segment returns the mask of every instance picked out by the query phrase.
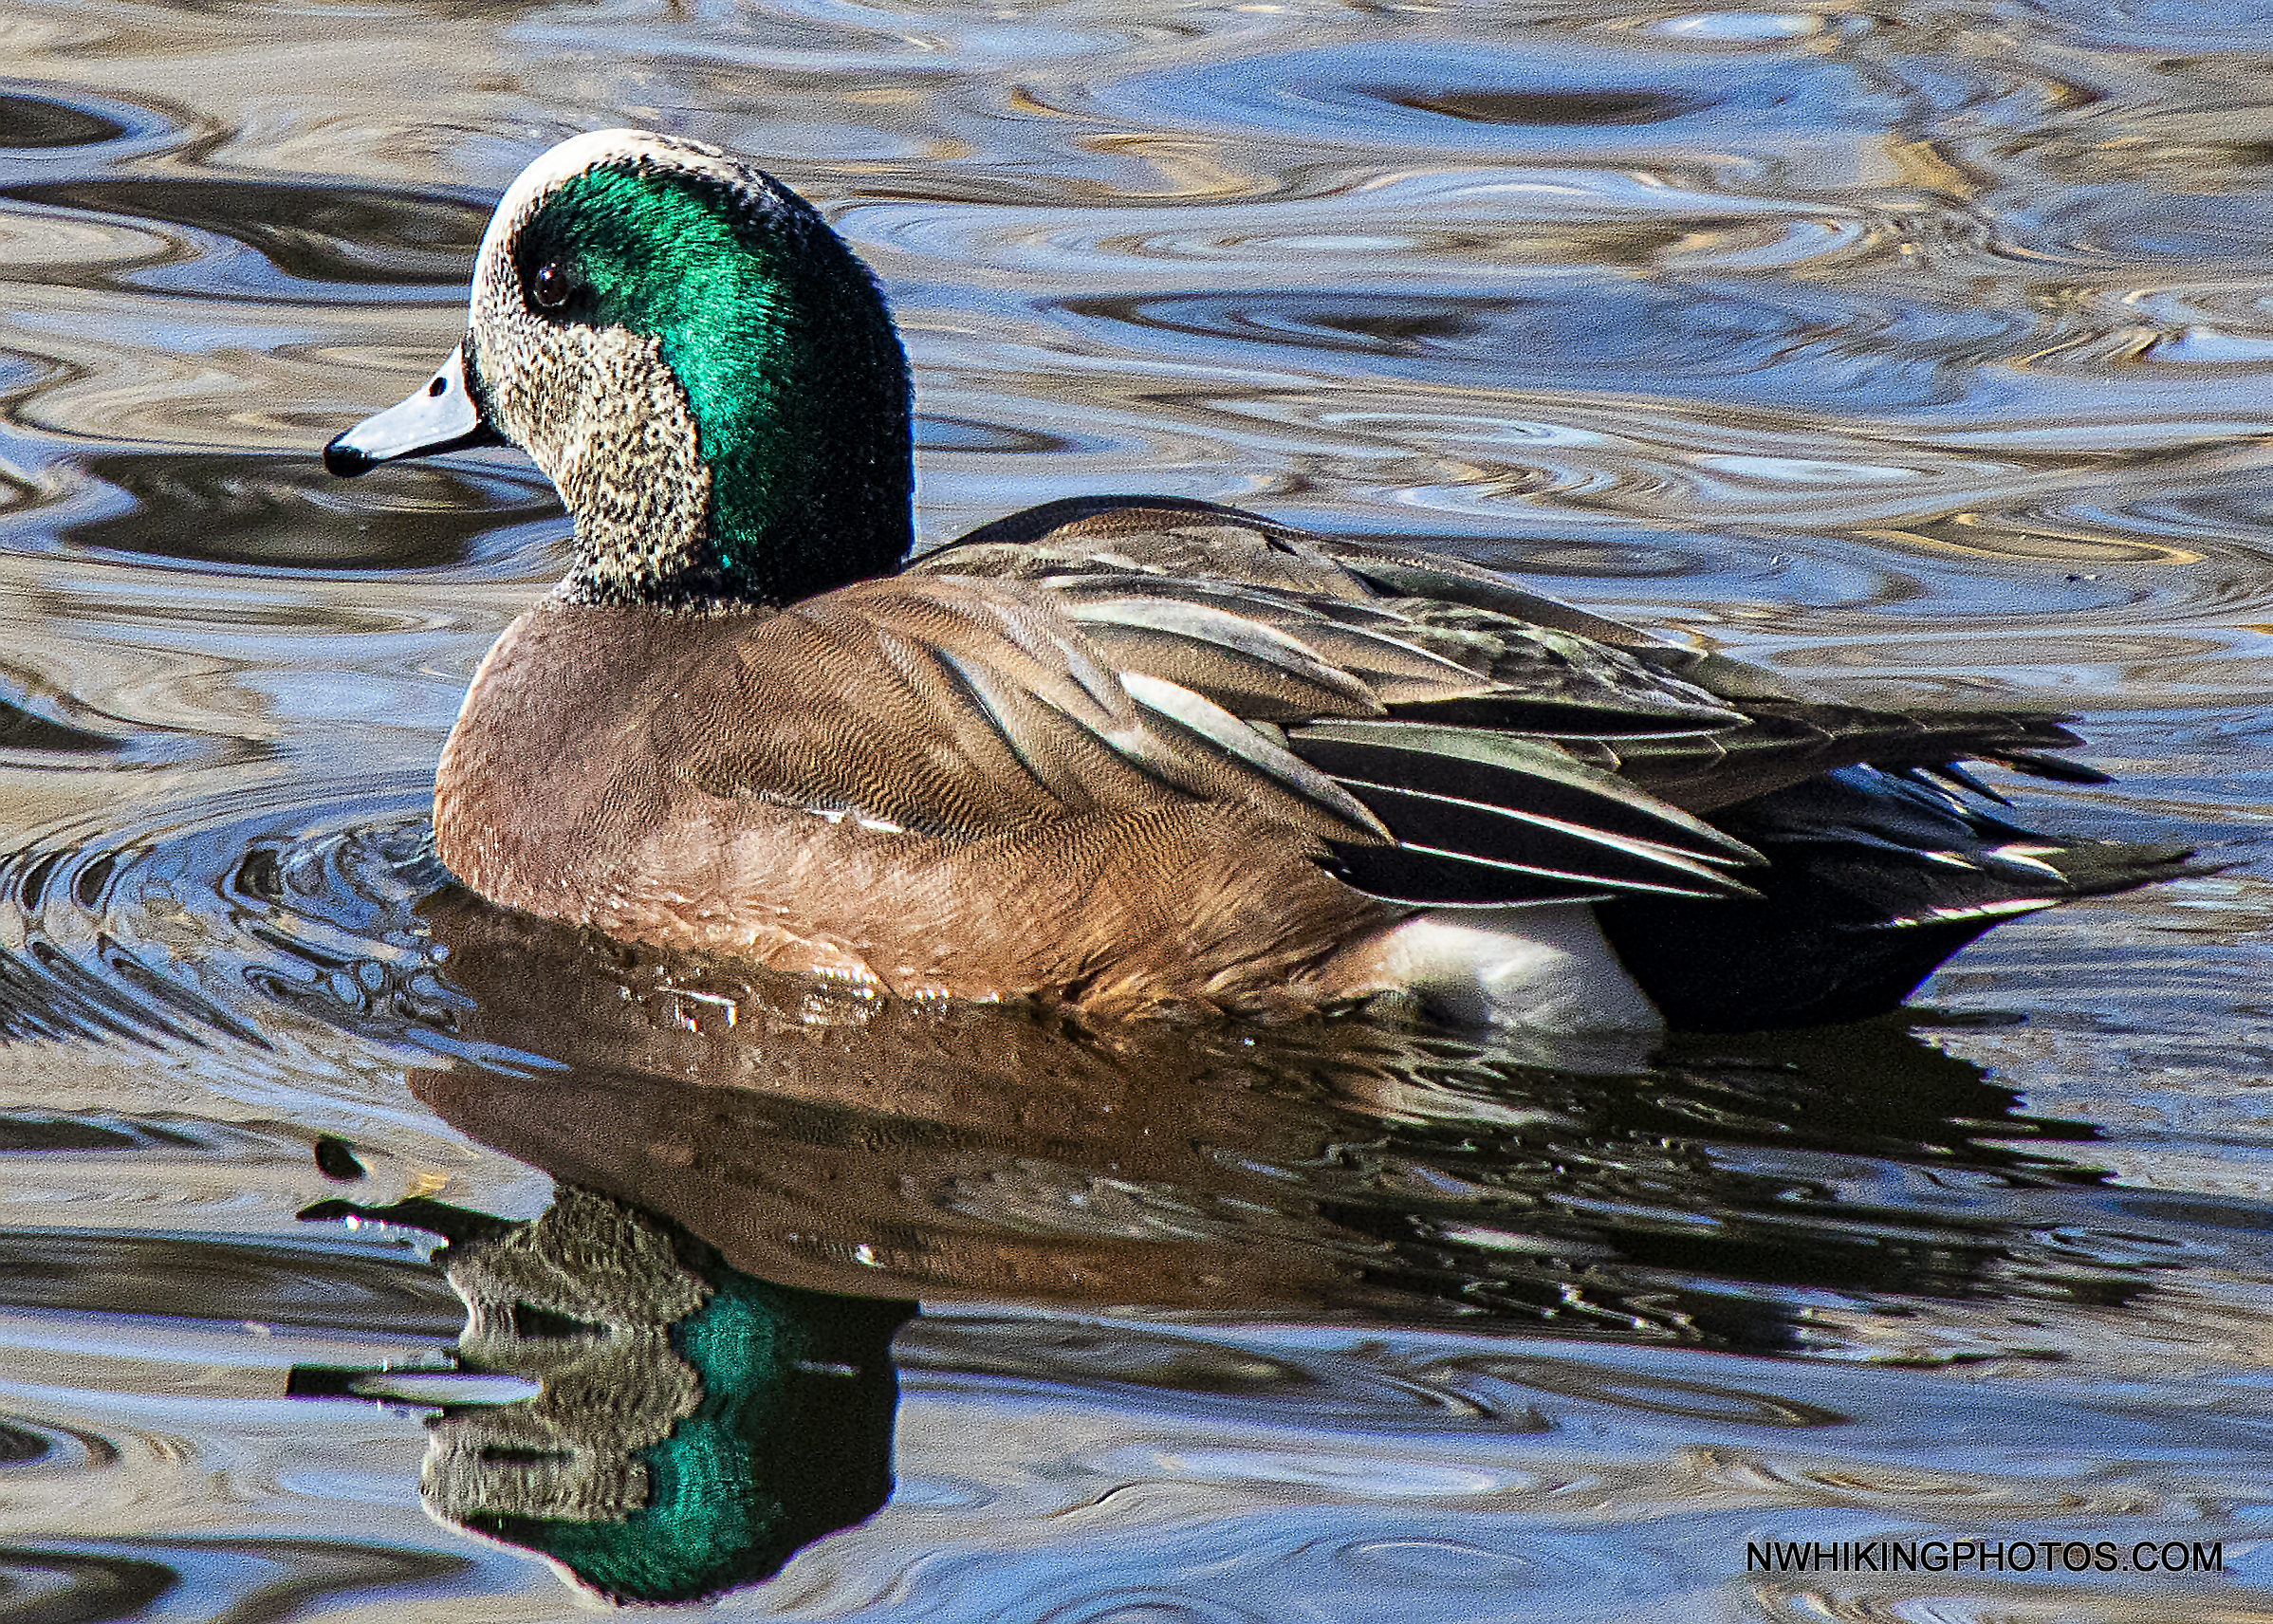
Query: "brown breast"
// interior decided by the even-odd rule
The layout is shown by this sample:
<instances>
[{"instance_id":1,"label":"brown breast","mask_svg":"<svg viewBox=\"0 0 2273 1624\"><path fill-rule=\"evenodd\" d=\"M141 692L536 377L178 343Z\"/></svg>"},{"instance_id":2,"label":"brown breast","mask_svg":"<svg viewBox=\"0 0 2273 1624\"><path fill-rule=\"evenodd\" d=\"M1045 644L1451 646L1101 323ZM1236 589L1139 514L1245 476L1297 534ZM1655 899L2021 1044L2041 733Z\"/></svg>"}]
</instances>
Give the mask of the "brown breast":
<instances>
[{"instance_id":1,"label":"brown breast","mask_svg":"<svg viewBox=\"0 0 2273 1624\"><path fill-rule=\"evenodd\" d=\"M1248 1012L1306 1006L1347 990L1318 976L1338 947L1400 916L1335 881L1316 865L1313 838L1253 806L1197 800L1065 746L1063 759L1036 764L958 700L953 678L858 611L862 593L891 594L879 581L786 611L683 612L545 603L514 622L478 671L437 771L434 824L439 856L474 892L496 902L651 945L728 950L781 969L847 977L901 993L986 998L1045 991L1104 1009L1189 1001ZM970 592L1018 595L1012 586L972 585Z\"/></svg>"}]
</instances>

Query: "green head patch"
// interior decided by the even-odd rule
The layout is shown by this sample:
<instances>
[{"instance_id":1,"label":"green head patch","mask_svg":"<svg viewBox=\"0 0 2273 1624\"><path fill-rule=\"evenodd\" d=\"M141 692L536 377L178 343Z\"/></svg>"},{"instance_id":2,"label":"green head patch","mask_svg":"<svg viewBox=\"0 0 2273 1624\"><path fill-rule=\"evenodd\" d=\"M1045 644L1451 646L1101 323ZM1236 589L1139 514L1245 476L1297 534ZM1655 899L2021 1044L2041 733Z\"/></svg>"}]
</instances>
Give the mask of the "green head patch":
<instances>
[{"instance_id":1,"label":"green head patch","mask_svg":"<svg viewBox=\"0 0 2273 1624\"><path fill-rule=\"evenodd\" d=\"M526 312L544 323L625 330L654 339L685 395L711 487L707 531L696 558L671 579L638 582L634 595L659 600L743 599L780 604L896 567L910 547L911 461L908 369L881 295L864 266L809 206L769 177L748 171L740 182L637 158L600 164L559 184L516 234L511 254Z\"/></svg>"}]
</instances>

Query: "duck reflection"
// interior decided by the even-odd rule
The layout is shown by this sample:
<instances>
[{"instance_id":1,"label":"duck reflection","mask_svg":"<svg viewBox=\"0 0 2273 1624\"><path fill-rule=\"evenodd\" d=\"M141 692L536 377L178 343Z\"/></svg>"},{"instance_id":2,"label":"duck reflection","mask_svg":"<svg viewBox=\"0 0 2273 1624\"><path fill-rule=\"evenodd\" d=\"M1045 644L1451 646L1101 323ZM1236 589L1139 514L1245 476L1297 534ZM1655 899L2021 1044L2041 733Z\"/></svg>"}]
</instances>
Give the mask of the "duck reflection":
<instances>
[{"instance_id":1,"label":"duck reflection","mask_svg":"<svg viewBox=\"0 0 2273 1624\"><path fill-rule=\"evenodd\" d=\"M430 1434L419 1490L429 1511L449 1524L548 1557L580 1583L616 1601L688 1601L769 1577L802 1545L871 1516L889 1496L896 1380L888 1344L915 1305L782 1287L734 1269L681 1227L597 1193L564 1185L540 1219L518 1225L421 1200L376 1209L324 1202L304 1217L357 1216L407 1224L449 1237L435 1259L469 1315ZM292 1390L298 1396L390 1396L387 1372L295 1371ZM482 1376L520 1378L537 1391L508 1402L459 1402L448 1393Z\"/></svg>"},{"instance_id":2,"label":"duck reflection","mask_svg":"<svg viewBox=\"0 0 2273 1624\"><path fill-rule=\"evenodd\" d=\"M651 955L443 893L425 903L467 1052L523 1059L415 1074L416 1095L463 1132L553 1174L561 1191L541 1220L518 1226L416 1201L379 1210L326 1203L309 1217L365 1211L448 1234L437 1261L470 1310L459 1370L523 1376L541 1390L506 1405L452 1402L436 1419L421 1490L438 1517L550 1557L617 1599L679 1599L766 1578L804 1543L870 1515L888 1496L895 1386L888 1343L919 1298L1503 1325L1771 1354L1822 1346L1826 1300L1887 1317L1930 1298L2119 1298L2144 1288L2135 1269L2043 1235L2046 1201L2104 1177L2058 1154L2090 1127L2021 1116L2015 1096L1896 1024L1680 1044L1651 1070L1606 1076L1536 1065L1459 1036L1362 1021L1096 1030L1050 1010L916 1006L857 996L728 963ZM296 1391L373 1393L370 1385L305 1372Z\"/></svg>"},{"instance_id":3,"label":"duck reflection","mask_svg":"<svg viewBox=\"0 0 2273 1624\"><path fill-rule=\"evenodd\" d=\"M2013 1094L1895 1024L1689 1044L1648 1070L1608 1077L1528 1065L1468 1038L1350 1019L1292 1025L1091 1028L1048 1011L931 1006L836 994L740 965L646 956L444 893L426 908L461 1006L459 1040L558 1062L561 1071L477 1064L414 1077L417 1097L461 1130L568 1183L667 1214L742 1271L812 1290L904 1299L985 1299L1208 1311L1514 1317L1560 1334L1641 1335L1750 1352L1781 1352L1805 1337L1800 1300L1820 1290L1935 1297L2125 1290L2125 1278L2075 1252L2028 1256L2044 1214L2027 1192L2102 1179L2055 1153L2093 1129L2019 1116Z\"/></svg>"}]
</instances>

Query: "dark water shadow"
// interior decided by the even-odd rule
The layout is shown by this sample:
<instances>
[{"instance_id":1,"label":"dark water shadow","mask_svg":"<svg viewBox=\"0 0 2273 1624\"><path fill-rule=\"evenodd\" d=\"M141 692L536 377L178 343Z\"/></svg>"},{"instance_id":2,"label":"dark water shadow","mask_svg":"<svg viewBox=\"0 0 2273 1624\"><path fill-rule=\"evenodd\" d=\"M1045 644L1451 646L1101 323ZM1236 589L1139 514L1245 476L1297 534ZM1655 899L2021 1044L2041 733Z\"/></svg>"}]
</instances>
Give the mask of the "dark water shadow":
<instances>
[{"instance_id":1,"label":"dark water shadow","mask_svg":"<svg viewBox=\"0 0 2273 1624\"><path fill-rule=\"evenodd\" d=\"M558 512L548 486L521 471L419 464L385 471L393 477L352 497L305 454L230 452L146 453L119 452L86 456L83 476L108 490L95 516L60 525L60 539L71 545L198 566L238 567L262 572L474 568L493 571L517 562L513 526Z\"/></svg>"},{"instance_id":2,"label":"dark water shadow","mask_svg":"<svg viewBox=\"0 0 2273 1624\"><path fill-rule=\"evenodd\" d=\"M99 145L126 135L127 125L94 110L44 97L13 93L0 93L0 150L51 149Z\"/></svg>"},{"instance_id":3,"label":"dark water shadow","mask_svg":"<svg viewBox=\"0 0 2273 1624\"><path fill-rule=\"evenodd\" d=\"M1271 1028L1154 1024L1100 1030L1053 1011L926 1006L853 997L730 963L657 958L503 913L449 889L421 905L456 995L454 1044L541 1059L543 1066L471 1065L415 1076L414 1092L457 1129L572 1184L665 1213L741 1268L800 1288L896 1298L1000 1300L1213 1312L1340 1313L1409 1323L1484 1317L1515 1328L1771 1353L1807 1350L1802 1305L1827 1292L1872 1300L2125 1301L2152 1284L2130 1241L2097 1254L2088 1237L2107 1191L2086 1151L2094 1127L2027 1116L2014 1095L1895 1021L1782 1036L1682 1041L1647 1072L1581 1076L1473 1037L1354 1019ZM2065 1225L2058 1248L2041 1242L2053 1214Z\"/></svg>"},{"instance_id":4,"label":"dark water shadow","mask_svg":"<svg viewBox=\"0 0 2273 1624\"><path fill-rule=\"evenodd\" d=\"M181 109L162 107L93 92L83 85L42 80L0 80L0 152L8 153L10 175L20 176L37 168L75 169L102 148L101 158L111 160L181 141L197 121Z\"/></svg>"},{"instance_id":5,"label":"dark water shadow","mask_svg":"<svg viewBox=\"0 0 2273 1624\"><path fill-rule=\"evenodd\" d=\"M337 299L361 293L400 301L464 286L493 200L460 191L418 191L325 183L177 176L102 175L21 182L0 188L0 202L106 219L144 222L157 228L168 246L157 258L121 271L86 269L57 280L92 288L178 292L214 300ZM249 251L252 264L237 263Z\"/></svg>"}]
</instances>

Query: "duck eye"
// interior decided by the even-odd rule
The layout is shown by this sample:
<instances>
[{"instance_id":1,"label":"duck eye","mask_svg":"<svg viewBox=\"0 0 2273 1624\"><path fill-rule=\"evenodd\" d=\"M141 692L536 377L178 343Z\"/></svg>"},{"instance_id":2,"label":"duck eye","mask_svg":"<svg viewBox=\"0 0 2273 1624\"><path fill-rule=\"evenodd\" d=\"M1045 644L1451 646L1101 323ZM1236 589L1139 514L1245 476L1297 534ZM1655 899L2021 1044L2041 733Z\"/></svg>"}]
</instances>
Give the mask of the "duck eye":
<instances>
[{"instance_id":1,"label":"duck eye","mask_svg":"<svg viewBox=\"0 0 2273 1624\"><path fill-rule=\"evenodd\" d=\"M558 310L566 304L571 289L569 274L558 263L546 262L537 268L531 280L531 296L536 306L547 310Z\"/></svg>"}]
</instances>

